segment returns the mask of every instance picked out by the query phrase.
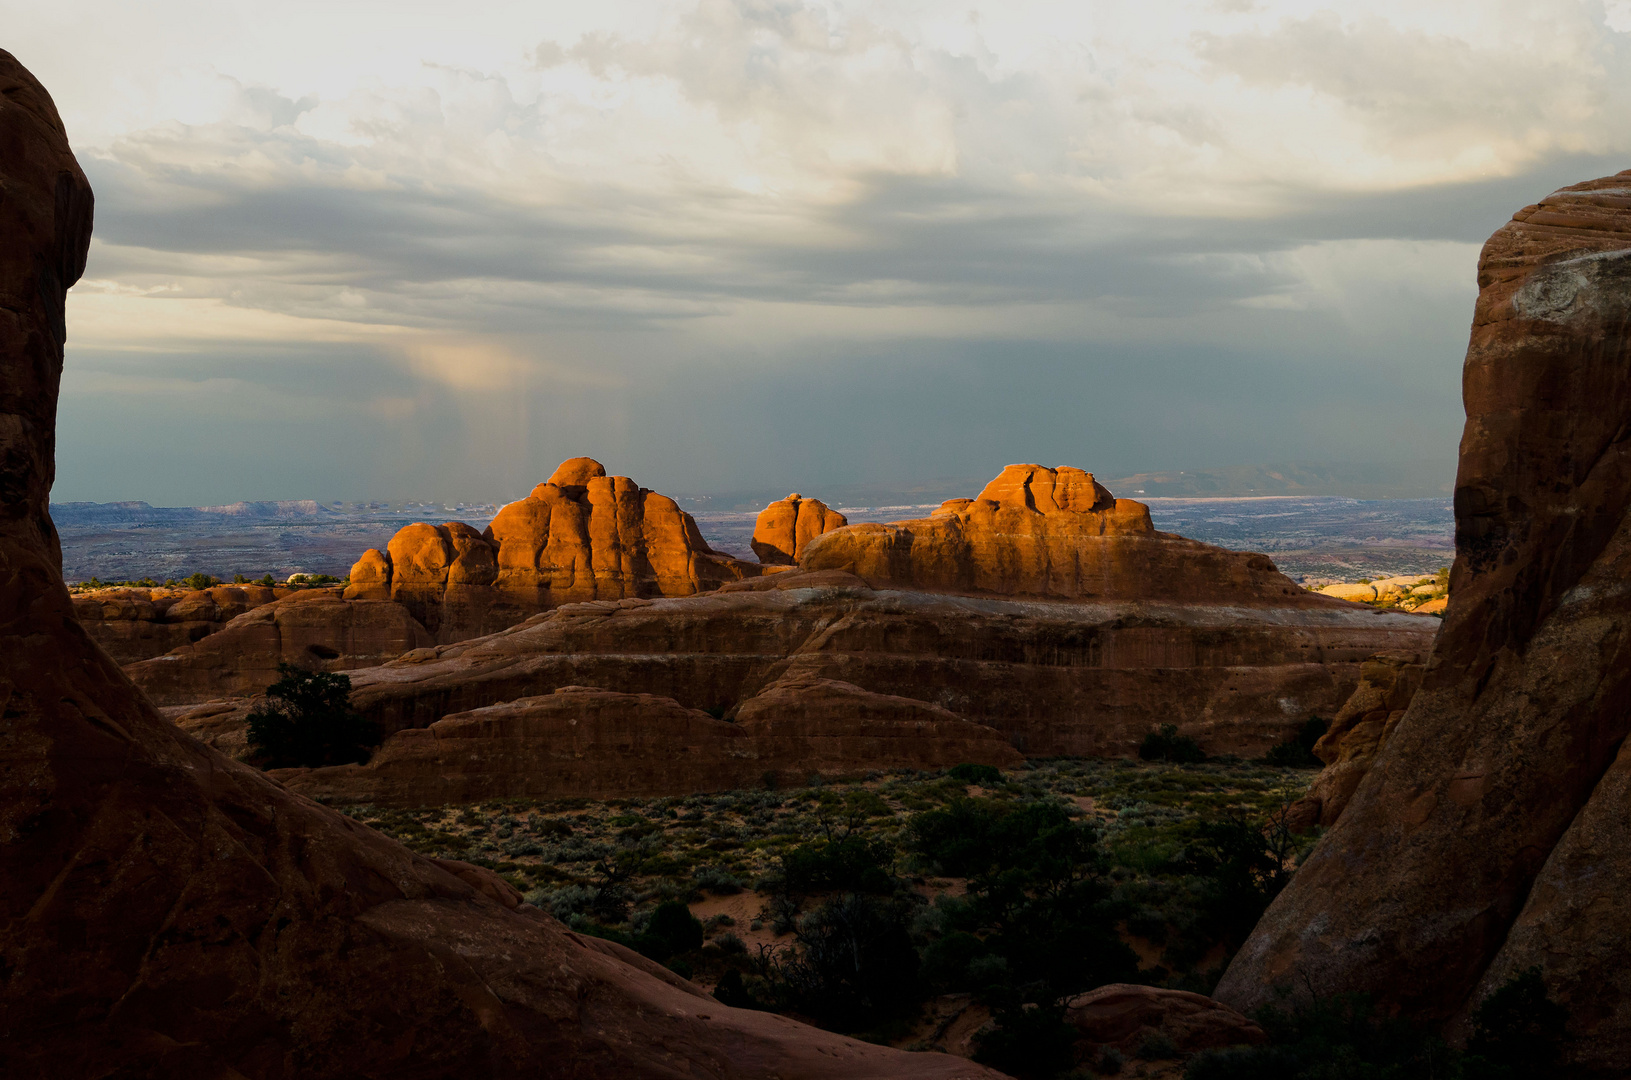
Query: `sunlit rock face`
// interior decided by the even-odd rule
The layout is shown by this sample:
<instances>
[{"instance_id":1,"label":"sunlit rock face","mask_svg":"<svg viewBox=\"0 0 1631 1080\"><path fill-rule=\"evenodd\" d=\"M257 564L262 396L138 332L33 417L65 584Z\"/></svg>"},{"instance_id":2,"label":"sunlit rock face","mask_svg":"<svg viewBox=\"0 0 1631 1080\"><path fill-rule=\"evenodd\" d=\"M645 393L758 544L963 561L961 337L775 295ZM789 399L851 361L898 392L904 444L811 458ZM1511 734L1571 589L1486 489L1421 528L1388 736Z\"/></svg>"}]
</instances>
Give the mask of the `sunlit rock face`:
<instances>
[{"instance_id":1,"label":"sunlit rock face","mask_svg":"<svg viewBox=\"0 0 1631 1080\"><path fill-rule=\"evenodd\" d=\"M807 498L798 493L792 493L784 499L770 504L757 518L751 546L760 562L769 565L793 566L797 564L808 544L818 536L848 524L847 518L818 499Z\"/></svg>"},{"instance_id":2,"label":"sunlit rock face","mask_svg":"<svg viewBox=\"0 0 1631 1080\"><path fill-rule=\"evenodd\" d=\"M75 619L46 502L53 471L55 410L63 357L65 293L82 272L91 231L92 197L48 94L12 56L0 51L0 477L0 957L7 1077L125 1076L283 1078L780 1076L798 1078L995 1076L963 1060L865 1045L772 1015L728 1009L683 980L615 944L582 939L526 904L497 875L466 864L426 859L202 745L165 721Z\"/></svg>"},{"instance_id":3,"label":"sunlit rock face","mask_svg":"<svg viewBox=\"0 0 1631 1080\"><path fill-rule=\"evenodd\" d=\"M809 542L799 563L805 570L846 570L877 586L948 592L1069 599L1174 601L1316 608L1331 601L1309 595L1278 571L1266 556L1227 550L1154 530L1145 504L1115 497L1088 473L1076 468L1010 465L975 498L950 500L927 519L889 524L859 524L828 532Z\"/></svg>"},{"instance_id":4,"label":"sunlit rock face","mask_svg":"<svg viewBox=\"0 0 1631 1080\"><path fill-rule=\"evenodd\" d=\"M353 568L347 599L389 599L403 605L440 642L458 641L500 630L539 612L576 601L690 595L762 573L760 566L714 552L704 541L693 519L669 497L640 487L626 477L607 476L604 467L589 457L565 461L547 481L537 486L527 498L504 506L484 532L460 523L407 525L392 538L385 553L370 548Z\"/></svg>"},{"instance_id":5,"label":"sunlit rock face","mask_svg":"<svg viewBox=\"0 0 1631 1080\"><path fill-rule=\"evenodd\" d=\"M1480 289L1463 376L1467 417L1455 493L1457 548L1448 611L1421 686L1331 831L1265 916L1220 983L1218 997L1245 1010L1270 999L1276 986L1365 992L1414 1016L1455 1021L1510 975L1539 964L1552 994L1572 1010L1570 1054L1580 1064L1617 1076L1631 1069L1631 941L1624 933L1631 879L1626 802L1631 708L1631 286L1631 171L1564 189L1521 211L1485 244L1477 273Z\"/></svg>"}]
</instances>

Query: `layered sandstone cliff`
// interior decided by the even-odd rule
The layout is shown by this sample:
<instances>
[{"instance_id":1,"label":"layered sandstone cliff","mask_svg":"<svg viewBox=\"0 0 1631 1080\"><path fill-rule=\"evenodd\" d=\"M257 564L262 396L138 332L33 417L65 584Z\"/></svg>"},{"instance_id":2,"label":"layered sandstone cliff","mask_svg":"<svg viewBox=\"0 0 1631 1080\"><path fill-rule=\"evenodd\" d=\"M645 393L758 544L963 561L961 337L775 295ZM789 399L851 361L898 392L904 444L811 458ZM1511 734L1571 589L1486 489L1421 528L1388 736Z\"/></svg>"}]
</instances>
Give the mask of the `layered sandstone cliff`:
<instances>
[{"instance_id":1,"label":"layered sandstone cliff","mask_svg":"<svg viewBox=\"0 0 1631 1080\"><path fill-rule=\"evenodd\" d=\"M613 944L581 938L527 904L498 877L472 866L426 859L198 744L165 722L75 619L46 502L53 472L55 407L63 354L65 293L83 271L93 200L46 91L8 53L0 52L0 422L0 966L1 1069L8 1078L122 1076L278 1078L779 1076L793 1078L991 1076L985 1069L941 1055L907 1054L844 1039L774 1015L728 1009L670 973Z\"/></svg>"},{"instance_id":2,"label":"layered sandstone cliff","mask_svg":"<svg viewBox=\"0 0 1631 1080\"><path fill-rule=\"evenodd\" d=\"M1383 649L1426 650L1437 622L1319 598L1312 606L1213 605L1164 602L1065 602L878 589L841 571L798 571L733 585L704 596L566 605L500 634L411 654L380 667L352 672L356 702L387 731L428 726L445 716L576 685L655 695L732 718L753 713L780 680L801 677L838 680L877 694L923 702L998 731L1027 755L1119 755L1134 752L1152 726L1175 720L1212 752L1259 753L1283 739L1311 714L1331 715L1352 693L1363 660Z\"/></svg>"},{"instance_id":3,"label":"layered sandstone cliff","mask_svg":"<svg viewBox=\"0 0 1631 1080\"><path fill-rule=\"evenodd\" d=\"M845 570L877 586L948 592L1076 599L1221 603L1312 609L1328 602L1304 592L1261 554L1231 551L1154 530L1145 504L1114 497L1087 472L1075 468L1010 465L975 498L949 500L928 519L887 524L857 524L825 533L808 543L799 565L808 570Z\"/></svg>"},{"instance_id":4,"label":"layered sandstone cliff","mask_svg":"<svg viewBox=\"0 0 1631 1080\"><path fill-rule=\"evenodd\" d=\"M503 629L541 611L576 601L690 595L761 573L760 567L713 551L702 538L693 519L668 497L641 487L625 477L611 477L593 458L568 459L525 499L504 506L484 532L461 523L407 525L395 535L384 552L368 549L351 571L347 599L392 600L404 606L440 643L458 641Z\"/></svg>"},{"instance_id":5,"label":"layered sandstone cliff","mask_svg":"<svg viewBox=\"0 0 1631 1080\"><path fill-rule=\"evenodd\" d=\"M312 670L341 671L381 664L412 650L435 645L434 639L403 604L374 600L345 600L333 588L304 590L241 614L215 632L156 657L125 665L125 674L157 704L166 706L196 703L203 700L259 694L279 677L280 662Z\"/></svg>"},{"instance_id":6,"label":"layered sandstone cliff","mask_svg":"<svg viewBox=\"0 0 1631 1080\"><path fill-rule=\"evenodd\" d=\"M327 801L396 806L435 806L493 799L678 795L761 786L768 779L790 784L805 783L811 775L842 775L859 769L940 769L971 761L1011 769L1023 760L1001 733L920 701L874 694L840 681L805 678L783 681L755 698L730 723L667 698L577 686L444 717L428 728L403 730L390 737L367 764L280 773L289 788Z\"/></svg>"},{"instance_id":7,"label":"layered sandstone cliff","mask_svg":"<svg viewBox=\"0 0 1631 1080\"><path fill-rule=\"evenodd\" d=\"M1270 999L1276 986L1366 992L1417 1017L1456 1018L1514 972L1540 965L1551 993L1571 1010L1569 1053L1577 1063L1614 1076L1631 1070L1631 951L1623 932L1631 875L1625 835L1631 688L1631 272L1631 171L1562 189L1516 215L1486 243L1479 264L1480 289L1463 377L1467 417L1455 494L1457 553L1447 616L1420 689L1333 828L1267 913L1217 988L1219 998L1244 1009Z\"/></svg>"},{"instance_id":8,"label":"layered sandstone cliff","mask_svg":"<svg viewBox=\"0 0 1631 1080\"><path fill-rule=\"evenodd\" d=\"M290 594L291 590L253 585L224 585L203 589L171 587L136 587L87 590L73 594L74 613L91 636L119 663L126 664L156 656L199 640L224 628L236 616Z\"/></svg>"}]
</instances>

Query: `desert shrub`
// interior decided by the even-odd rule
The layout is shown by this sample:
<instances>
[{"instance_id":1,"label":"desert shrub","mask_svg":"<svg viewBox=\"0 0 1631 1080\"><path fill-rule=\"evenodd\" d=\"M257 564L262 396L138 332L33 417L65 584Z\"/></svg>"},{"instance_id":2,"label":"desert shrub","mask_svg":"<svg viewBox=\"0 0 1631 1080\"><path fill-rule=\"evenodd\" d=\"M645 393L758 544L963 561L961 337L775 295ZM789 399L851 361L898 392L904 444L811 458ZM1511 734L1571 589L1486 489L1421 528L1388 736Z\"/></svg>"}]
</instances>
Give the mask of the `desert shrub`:
<instances>
[{"instance_id":1,"label":"desert shrub","mask_svg":"<svg viewBox=\"0 0 1631 1080\"><path fill-rule=\"evenodd\" d=\"M1468 1069L1469 1061L1434 1036L1400 1018L1381 1016L1368 996L1356 994L1269 1006L1252 1013L1270 1037L1270 1045L1209 1051L1192 1058L1186 1067L1185 1080L1333 1080L1352 1077L1358 1080L1424 1080L1460 1076L1468 1080L1493 1080L1494 1074Z\"/></svg>"},{"instance_id":2,"label":"desert shrub","mask_svg":"<svg viewBox=\"0 0 1631 1080\"><path fill-rule=\"evenodd\" d=\"M1001 772L993 766L971 763L963 763L952 768L947 775L953 779L965 784L990 786L1001 782Z\"/></svg>"},{"instance_id":3,"label":"desert shrub","mask_svg":"<svg viewBox=\"0 0 1631 1080\"><path fill-rule=\"evenodd\" d=\"M377 725L361 716L349 703L351 680L344 674L307 671L286 663L279 663L279 679L266 689L268 702L248 715L248 742L252 752L260 758L264 767L321 766L366 761L370 748L379 742Z\"/></svg>"},{"instance_id":4,"label":"desert shrub","mask_svg":"<svg viewBox=\"0 0 1631 1080\"><path fill-rule=\"evenodd\" d=\"M721 951L727 955L740 955L746 953L746 945L734 931L725 931L713 939L715 945L719 947Z\"/></svg>"},{"instance_id":5,"label":"desert shrub","mask_svg":"<svg viewBox=\"0 0 1631 1080\"><path fill-rule=\"evenodd\" d=\"M983 989L971 975L970 967L991 954L990 950L980 938L965 931L953 931L930 942L923 952L923 974L926 981L936 988L944 990Z\"/></svg>"},{"instance_id":6,"label":"desert shrub","mask_svg":"<svg viewBox=\"0 0 1631 1080\"><path fill-rule=\"evenodd\" d=\"M1549 1074L1559 1055L1569 1017L1566 1009L1548 997L1539 966L1527 969L1510 979L1481 1003L1473 1015L1473 1034L1467 1047L1483 1076L1492 1078L1541 1076Z\"/></svg>"},{"instance_id":7,"label":"desert shrub","mask_svg":"<svg viewBox=\"0 0 1631 1080\"><path fill-rule=\"evenodd\" d=\"M180 582L191 589L199 590L206 589L219 583L219 579L200 572L191 575Z\"/></svg>"},{"instance_id":8,"label":"desert shrub","mask_svg":"<svg viewBox=\"0 0 1631 1080\"><path fill-rule=\"evenodd\" d=\"M1175 1059L1182 1056L1173 1040L1163 1032L1152 1032L1143 1039L1137 1052L1137 1057L1147 1061Z\"/></svg>"},{"instance_id":9,"label":"desert shrub","mask_svg":"<svg viewBox=\"0 0 1631 1080\"><path fill-rule=\"evenodd\" d=\"M741 881L724 869L714 866L707 866L697 870L693 878L695 887L699 890L719 895L733 895L741 892L743 888Z\"/></svg>"},{"instance_id":10,"label":"desert shrub","mask_svg":"<svg viewBox=\"0 0 1631 1080\"><path fill-rule=\"evenodd\" d=\"M832 899L796 921L795 948L784 951L771 962L767 980L780 1006L813 1016L825 1026L844 1031L861 1030L913 1011L922 998L918 956L906 931L911 914L905 901L852 893Z\"/></svg>"},{"instance_id":11,"label":"desert shrub","mask_svg":"<svg viewBox=\"0 0 1631 1080\"><path fill-rule=\"evenodd\" d=\"M713 995L720 1003L732 1007L764 1010L769 1007L758 999L749 988L741 972L735 968L730 968L724 972L713 991Z\"/></svg>"},{"instance_id":12,"label":"desert shrub","mask_svg":"<svg viewBox=\"0 0 1631 1080\"><path fill-rule=\"evenodd\" d=\"M916 853L940 865L946 873L969 878L965 905L943 913L944 935L932 945L934 977L945 985L962 970L963 989L978 989L993 1002L1007 1007L1027 1004L1050 1007L1068 995L1096 986L1131 978L1137 971L1137 958L1119 938L1096 827L1074 819L1058 803L1036 802L1016 807L987 800L957 799L945 808L917 814L907 823L906 842ZM982 948L954 934L974 936Z\"/></svg>"},{"instance_id":13,"label":"desert shrub","mask_svg":"<svg viewBox=\"0 0 1631 1080\"><path fill-rule=\"evenodd\" d=\"M258 579L255 583L264 587L272 587L276 585L276 581L270 573L266 573L262 578Z\"/></svg>"},{"instance_id":14,"label":"desert shrub","mask_svg":"<svg viewBox=\"0 0 1631 1080\"><path fill-rule=\"evenodd\" d=\"M1147 734L1139 750L1140 759L1155 760L1177 763L1199 763L1206 760L1206 755L1195 740L1187 736L1179 735L1175 724L1164 724Z\"/></svg>"},{"instance_id":15,"label":"desert shrub","mask_svg":"<svg viewBox=\"0 0 1631 1080\"><path fill-rule=\"evenodd\" d=\"M1296 840L1281 818L1266 824L1233 812L1201 823L1179 862L1185 870L1201 879L1202 922L1211 936L1237 947L1289 880L1292 872L1285 863Z\"/></svg>"},{"instance_id":16,"label":"desert shrub","mask_svg":"<svg viewBox=\"0 0 1631 1080\"><path fill-rule=\"evenodd\" d=\"M1314 745L1329 729L1329 722L1319 717L1311 717L1302 726L1296 735L1272 747L1264 757L1265 764L1276 767L1292 767L1301 768L1320 767L1323 763L1313 752Z\"/></svg>"},{"instance_id":17,"label":"desert shrub","mask_svg":"<svg viewBox=\"0 0 1631 1080\"><path fill-rule=\"evenodd\" d=\"M815 893L840 891L879 894L891 893L896 882L887 868L893 861L893 847L884 841L869 841L854 835L839 839L800 845L781 857L781 889L794 897Z\"/></svg>"},{"instance_id":18,"label":"desert shrub","mask_svg":"<svg viewBox=\"0 0 1631 1080\"><path fill-rule=\"evenodd\" d=\"M660 962L667 960L676 954L689 952L702 946L704 935L702 924L691 913L687 905L678 901L670 901L659 905L652 913L643 932L634 939L638 952Z\"/></svg>"},{"instance_id":19,"label":"desert shrub","mask_svg":"<svg viewBox=\"0 0 1631 1080\"><path fill-rule=\"evenodd\" d=\"M997 1026L979 1038L974 1059L1023 1080L1055 1077L1072 1066L1076 1030L1064 1020L1064 1008L1062 1003L1027 1007L999 1008L992 1014Z\"/></svg>"}]
</instances>

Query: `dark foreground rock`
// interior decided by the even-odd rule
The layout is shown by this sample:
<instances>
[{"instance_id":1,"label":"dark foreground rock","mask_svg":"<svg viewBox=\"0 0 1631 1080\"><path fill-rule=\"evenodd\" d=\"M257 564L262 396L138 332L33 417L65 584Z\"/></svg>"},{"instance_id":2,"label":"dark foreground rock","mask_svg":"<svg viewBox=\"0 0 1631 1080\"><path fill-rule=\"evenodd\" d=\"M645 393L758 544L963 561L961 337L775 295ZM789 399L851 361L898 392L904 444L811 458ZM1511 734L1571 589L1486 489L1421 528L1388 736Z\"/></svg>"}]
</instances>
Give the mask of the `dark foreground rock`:
<instances>
[{"instance_id":1,"label":"dark foreground rock","mask_svg":"<svg viewBox=\"0 0 1631 1080\"><path fill-rule=\"evenodd\" d=\"M55 404L62 361L65 291L82 271L91 228L92 197L46 91L10 55L0 51L0 439L0 973L0 1074L9 1077L682 1077L970 1077L995 1075L960 1059L897 1052L834 1036L773 1015L729 1009L625 949L574 935L477 868L425 859L207 748L166 723L75 619L46 502L52 476Z\"/></svg>"},{"instance_id":2,"label":"dark foreground rock","mask_svg":"<svg viewBox=\"0 0 1631 1080\"><path fill-rule=\"evenodd\" d=\"M1423 684L1335 825L1263 919L1217 988L1219 998L1244 1010L1269 1000L1276 985L1327 994L1360 990L1413 1017L1455 1022L1509 975L1538 964L1552 994L1572 1012L1568 1053L1578 1063L1615 1076L1631 1071L1631 940L1624 933L1631 879L1624 738L1631 732L1631 294L1631 171L1563 189L1519 213L1486 243L1479 265L1480 290L1463 378L1467 419L1456 486L1457 549L1448 611Z\"/></svg>"}]
</instances>

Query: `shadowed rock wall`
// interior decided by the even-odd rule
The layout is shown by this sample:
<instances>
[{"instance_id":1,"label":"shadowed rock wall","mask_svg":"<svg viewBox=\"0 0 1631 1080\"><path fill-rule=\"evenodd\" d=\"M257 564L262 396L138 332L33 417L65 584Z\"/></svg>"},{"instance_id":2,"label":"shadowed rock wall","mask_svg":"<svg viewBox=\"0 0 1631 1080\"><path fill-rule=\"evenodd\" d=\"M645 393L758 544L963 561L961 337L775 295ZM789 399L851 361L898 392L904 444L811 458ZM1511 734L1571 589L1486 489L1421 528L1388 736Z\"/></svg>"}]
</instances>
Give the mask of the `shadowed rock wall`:
<instances>
[{"instance_id":1,"label":"shadowed rock wall","mask_svg":"<svg viewBox=\"0 0 1631 1080\"><path fill-rule=\"evenodd\" d=\"M1265 916L1218 986L1217 997L1244 1010L1267 1000L1277 984L1323 993L1364 991L1419 1018L1455 1020L1509 974L1538 963L1553 994L1573 1011L1571 1054L1581 1063L1620 1076L1631 1067L1631 944L1623 932L1631 886L1623 741L1631 724L1631 171L1562 189L1520 212L1485 244L1478 268L1480 290L1462 379L1467 416L1455 493L1457 549L1448 612L1421 687L1334 827Z\"/></svg>"}]
</instances>

